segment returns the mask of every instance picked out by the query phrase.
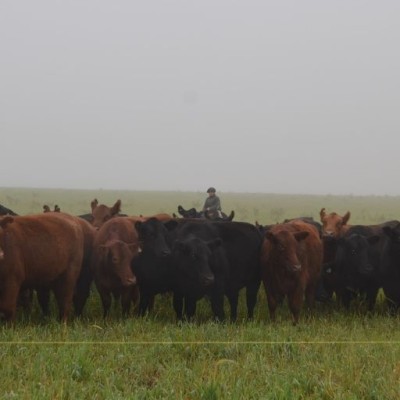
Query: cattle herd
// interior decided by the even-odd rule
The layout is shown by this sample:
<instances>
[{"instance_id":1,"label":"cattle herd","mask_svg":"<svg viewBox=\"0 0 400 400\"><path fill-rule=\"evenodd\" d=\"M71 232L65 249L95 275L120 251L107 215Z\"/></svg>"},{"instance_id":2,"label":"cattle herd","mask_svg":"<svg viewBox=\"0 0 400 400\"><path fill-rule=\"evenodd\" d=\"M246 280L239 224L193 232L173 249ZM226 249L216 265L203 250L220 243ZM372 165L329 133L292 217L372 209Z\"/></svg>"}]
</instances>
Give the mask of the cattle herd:
<instances>
[{"instance_id":1,"label":"cattle herd","mask_svg":"<svg viewBox=\"0 0 400 400\"><path fill-rule=\"evenodd\" d=\"M121 213L120 199L111 208L95 200L91 202L91 213L75 216L44 206L44 213L33 215L19 216L0 204L0 316L8 322L14 323L18 306L29 311L35 294L44 316L48 314L50 293L54 293L61 321L66 322L72 310L77 317L85 312L84 308L94 282L102 304L104 318L109 314L112 300L120 302L124 316L128 316L134 305L140 316L152 311L155 295L171 291L173 307L178 320L195 318L196 302L204 296L209 297L213 318L224 321L224 298L228 298L231 322L236 320L240 289L246 288L247 317L252 319L261 282L265 289L270 317L274 321L277 307L286 297L295 325L298 321L304 301L311 308L315 301L327 302L336 301L347 309L355 297L365 298L368 310L373 310L379 288L383 289L390 313L398 310L400 303L400 222L395 220L376 225L349 225L350 213L341 216L336 213L326 214L324 207L320 212L320 223L308 217L301 217L272 225L263 225L232 221L234 213L217 220L198 218L194 211L189 214L179 205L178 210L182 217L160 214L149 216L129 216Z\"/></svg>"}]
</instances>

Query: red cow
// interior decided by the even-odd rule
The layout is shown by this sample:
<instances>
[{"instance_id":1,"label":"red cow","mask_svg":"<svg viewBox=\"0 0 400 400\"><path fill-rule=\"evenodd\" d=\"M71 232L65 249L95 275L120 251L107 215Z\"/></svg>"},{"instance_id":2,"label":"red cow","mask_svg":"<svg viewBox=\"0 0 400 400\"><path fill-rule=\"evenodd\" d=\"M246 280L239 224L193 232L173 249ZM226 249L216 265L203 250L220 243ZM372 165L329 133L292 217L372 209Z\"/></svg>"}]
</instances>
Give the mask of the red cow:
<instances>
[{"instance_id":1,"label":"red cow","mask_svg":"<svg viewBox=\"0 0 400 400\"><path fill-rule=\"evenodd\" d=\"M4 314L6 320L15 321L17 299L21 288L43 288L52 289L55 295L59 310L60 319L65 322L70 311L75 285L81 270L84 246L84 236L81 227L74 217L57 213L48 213L31 216L5 217L0 219L0 275L0 312Z\"/></svg>"},{"instance_id":2,"label":"red cow","mask_svg":"<svg viewBox=\"0 0 400 400\"><path fill-rule=\"evenodd\" d=\"M293 323L297 324L304 296L309 306L313 306L317 282L319 277L322 260L322 244L317 229L313 226L298 219L287 223L273 225L265 234L265 238L261 252L261 264L263 281L266 292L271 319L275 321L275 313L277 305L287 296L290 310L293 316Z\"/></svg>"},{"instance_id":3,"label":"red cow","mask_svg":"<svg viewBox=\"0 0 400 400\"><path fill-rule=\"evenodd\" d=\"M99 204L97 199L94 199L91 203L92 216L92 220L91 222L94 227L98 229L107 221L111 218L118 216L121 210L121 200L117 200L115 204L111 208L103 204Z\"/></svg>"},{"instance_id":4,"label":"red cow","mask_svg":"<svg viewBox=\"0 0 400 400\"><path fill-rule=\"evenodd\" d=\"M115 299L121 298L122 311L124 315L128 314L132 301L137 304L138 300L138 288L136 284L136 278L131 269L130 264L132 258L137 255L139 248L138 235L134 226L137 218L123 217L116 217L106 222L98 231L94 243L94 250L92 268L95 283L101 298L103 309L103 316L107 317L111 304L111 294L113 294Z\"/></svg>"}]
</instances>

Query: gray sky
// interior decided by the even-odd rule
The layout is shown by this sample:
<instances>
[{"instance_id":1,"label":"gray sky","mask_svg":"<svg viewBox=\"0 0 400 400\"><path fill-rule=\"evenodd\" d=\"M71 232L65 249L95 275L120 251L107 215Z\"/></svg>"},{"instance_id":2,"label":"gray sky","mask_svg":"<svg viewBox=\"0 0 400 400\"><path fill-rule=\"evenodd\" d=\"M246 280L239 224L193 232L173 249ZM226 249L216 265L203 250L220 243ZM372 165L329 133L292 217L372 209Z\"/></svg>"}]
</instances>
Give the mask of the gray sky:
<instances>
[{"instance_id":1,"label":"gray sky","mask_svg":"<svg viewBox=\"0 0 400 400\"><path fill-rule=\"evenodd\" d=\"M400 194L399 174L400 166L400 2L396 0L274 1L194 0L136 1L74 0L62 1L1 0L0 5L0 95L1 169L0 186L12 186L147 190L204 190L213 185L218 191L330 194Z\"/></svg>"}]
</instances>

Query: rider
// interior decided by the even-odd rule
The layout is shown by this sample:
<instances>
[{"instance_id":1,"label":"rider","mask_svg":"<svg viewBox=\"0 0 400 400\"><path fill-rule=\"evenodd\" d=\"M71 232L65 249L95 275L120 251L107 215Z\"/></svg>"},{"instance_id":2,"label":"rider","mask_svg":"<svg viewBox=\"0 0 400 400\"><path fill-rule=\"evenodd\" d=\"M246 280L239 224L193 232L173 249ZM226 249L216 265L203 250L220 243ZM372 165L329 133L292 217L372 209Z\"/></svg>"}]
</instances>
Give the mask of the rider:
<instances>
[{"instance_id":1,"label":"rider","mask_svg":"<svg viewBox=\"0 0 400 400\"><path fill-rule=\"evenodd\" d=\"M205 215L209 218L211 219L222 218L221 205L219 197L216 194L216 190L213 186L207 189L208 196L206 199L202 210Z\"/></svg>"}]
</instances>

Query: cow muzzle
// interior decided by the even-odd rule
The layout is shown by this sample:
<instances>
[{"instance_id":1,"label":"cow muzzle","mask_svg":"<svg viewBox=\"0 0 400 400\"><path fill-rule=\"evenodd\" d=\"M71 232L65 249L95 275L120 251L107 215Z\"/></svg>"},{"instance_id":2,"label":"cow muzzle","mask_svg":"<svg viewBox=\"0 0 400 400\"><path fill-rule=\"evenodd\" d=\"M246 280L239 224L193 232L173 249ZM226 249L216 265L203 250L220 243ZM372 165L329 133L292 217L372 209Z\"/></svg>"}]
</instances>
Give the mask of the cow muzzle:
<instances>
[{"instance_id":1,"label":"cow muzzle","mask_svg":"<svg viewBox=\"0 0 400 400\"><path fill-rule=\"evenodd\" d=\"M208 287L214 284L215 278L214 280L214 276L207 276L202 278L202 283L204 287Z\"/></svg>"},{"instance_id":2,"label":"cow muzzle","mask_svg":"<svg viewBox=\"0 0 400 400\"><path fill-rule=\"evenodd\" d=\"M293 264L290 269L292 270L290 271L297 272L301 271L301 264Z\"/></svg>"},{"instance_id":3,"label":"cow muzzle","mask_svg":"<svg viewBox=\"0 0 400 400\"><path fill-rule=\"evenodd\" d=\"M124 279L122 283L124 287L125 285L126 287L135 285L137 282L136 277L129 277L131 278Z\"/></svg>"}]
</instances>

